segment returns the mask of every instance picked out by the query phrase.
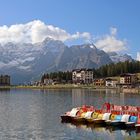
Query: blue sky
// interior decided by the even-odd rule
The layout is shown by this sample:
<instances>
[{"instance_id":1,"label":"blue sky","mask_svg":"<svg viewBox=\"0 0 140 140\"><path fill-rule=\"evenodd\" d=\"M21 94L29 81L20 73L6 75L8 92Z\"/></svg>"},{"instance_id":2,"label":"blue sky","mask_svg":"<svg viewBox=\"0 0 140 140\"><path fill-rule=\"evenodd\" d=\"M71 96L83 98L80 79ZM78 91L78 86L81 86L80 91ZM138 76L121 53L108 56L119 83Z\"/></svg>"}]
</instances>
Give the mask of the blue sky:
<instances>
[{"instance_id":1,"label":"blue sky","mask_svg":"<svg viewBox=\"0 0 140 140\"><path fill-rule=\"evenodd\" d=\"M110 29L113 28L115 29L115 37L114 37L117 41L122 41L125 45L125 49L119 52L125 52L131 54L135 59L137 52L140 52L140 41L139 37L140 29L140 7L139 9L140 4L139 0L99 0L66 0L0 0L0 26L6 25L9 26L17 24L25 24L35 20L39 20L43 22L47 25L51 25L55 27L59 27L59 28L64 30L70 34L74 34L77 32L83 33L84 32L88 32L94 38L93 42L100 45L105 43L103 41L106 41L107 36L110 37L112 36ZM79 43L81 42L80 38L77 42L75 39L74 43ZM97 40L103 40L101 42L97 42ZM116 43L122 43L118 42Z\"/></svg>"}]
</instances>

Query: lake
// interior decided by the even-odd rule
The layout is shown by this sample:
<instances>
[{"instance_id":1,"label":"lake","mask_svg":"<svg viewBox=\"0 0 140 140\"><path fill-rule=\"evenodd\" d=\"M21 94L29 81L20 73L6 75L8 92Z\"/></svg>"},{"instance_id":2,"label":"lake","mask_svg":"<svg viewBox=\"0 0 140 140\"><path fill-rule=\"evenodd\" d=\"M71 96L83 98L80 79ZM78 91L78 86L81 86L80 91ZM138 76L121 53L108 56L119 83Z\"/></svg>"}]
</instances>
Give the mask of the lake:
<instances>
[{"instance_id":1,"label":"lake","mask_svg":"<svg viewBox=\"0 0 140 140\"><path fill-rule=\"evenodd\" d=\"M68 123L61 123L60 115L74 107L80 106L84 104L88 105L92 105L96 107L100 107L105 102L109 102L120 105L135 105L140 106L140 94L127 94L119 93L115 90L105 90L83 89L79 89L47 90L42 90L20 89L12 89L10 90L1 90L0 93L0 140L93 140L91 139L98 140L114 140L133 139L140 136L140 133L133 130L120 130L122 129L117 130L103 127L88 127L85 125L75 125Z\"/></svg>"}]
</instances>

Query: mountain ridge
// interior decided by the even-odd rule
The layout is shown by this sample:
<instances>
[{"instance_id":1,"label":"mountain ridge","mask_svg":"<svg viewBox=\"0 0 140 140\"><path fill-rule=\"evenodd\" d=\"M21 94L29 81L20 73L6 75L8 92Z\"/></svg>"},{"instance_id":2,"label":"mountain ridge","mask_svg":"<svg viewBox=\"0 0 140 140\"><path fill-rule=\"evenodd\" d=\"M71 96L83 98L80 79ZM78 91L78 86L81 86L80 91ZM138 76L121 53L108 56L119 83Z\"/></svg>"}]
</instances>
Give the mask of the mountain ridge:
<instances>
[{"instance_id":1,"label":"mountain ridge","mask_svg":"<svg viewBox=\"0 0 140 140\"><path fill-rule=\"evenodd\" d=\"M71 71L72 69L81 68L97 68L101 66L106 64L113 63L113 62L111 58L107 53L102 50L99 50L94 44L90 44L74 45L69 47L62 42L58 40L54 40L47 37L44 41L39 43L33 44L26 43L20 44L9 43L4 45L0 45L0 54L1 58L0 63L0 71L1 73L5 73L11 75L12 79L12 83L17 84L31 81L43 73L47 72L62 71Z\"/></svg>"}]
</instances>

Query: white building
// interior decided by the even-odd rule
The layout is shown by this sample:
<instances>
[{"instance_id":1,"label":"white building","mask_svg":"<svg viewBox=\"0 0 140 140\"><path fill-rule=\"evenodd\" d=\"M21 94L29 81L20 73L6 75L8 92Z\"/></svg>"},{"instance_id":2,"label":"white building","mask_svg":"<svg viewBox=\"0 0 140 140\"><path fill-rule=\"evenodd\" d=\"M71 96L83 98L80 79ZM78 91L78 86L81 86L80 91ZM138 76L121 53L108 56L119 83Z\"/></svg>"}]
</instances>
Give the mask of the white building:
<instances>
[{"instance_id":1,"label":"white building","mask_svg":"<svg viewBox=\"0 0 140 140\"><path fill-rule=\"evenodd\" d=\"M43 84L45 85L49 85L53 84L53 80L51 79L45 78Z\"/></svg>"},{"instance_id":2,"label":"white building","mask_svg":"<svg viewBox=\"0 0 140 140\"><path fill-rule=\"evenodd\" d=\"M92 69L76 69L72 71L72 79L73 83L78 84L76 83L83 84L89 84L93 82L93 73Z\"/></svg>"},{"instance_id":3,"label":"white building","mask_svg":"<svg viewBox=\"0 0 140 140\"><path fill-rule=\"evenodd\" d=\"M108 78L107 80L106 78L106 87L116 87L116 86L118 83L119 82L115 79Z\"/></svg>"}]
</instances>

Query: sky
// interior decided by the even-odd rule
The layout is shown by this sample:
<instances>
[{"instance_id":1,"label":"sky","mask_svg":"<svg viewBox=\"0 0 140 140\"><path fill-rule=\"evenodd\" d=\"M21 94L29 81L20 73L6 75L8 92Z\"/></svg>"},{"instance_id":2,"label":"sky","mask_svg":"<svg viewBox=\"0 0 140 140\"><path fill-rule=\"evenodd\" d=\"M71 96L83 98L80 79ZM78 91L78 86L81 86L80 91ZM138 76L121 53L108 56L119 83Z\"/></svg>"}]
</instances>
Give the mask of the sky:
<instances>
[{"instance_id":1,"label":"sky","mask_svg":"<svg viewBox=\"0 0 140 140\"><path fill-rule=\"evenodd\" d=\"M140 7L140 0L97 0L61 0L0 0L0 43L4 44L8 42L15 42L36 43L42 41L47 37L51 37L58 40L62 41L68 45L86 43L94 43L98 49L102 49L107 52L111 52L114 51L120 53L127 53L136 59L138 53L138 57L140 60L140 41L139 37L140 29Z\"/></svg>"}]
</instances>

